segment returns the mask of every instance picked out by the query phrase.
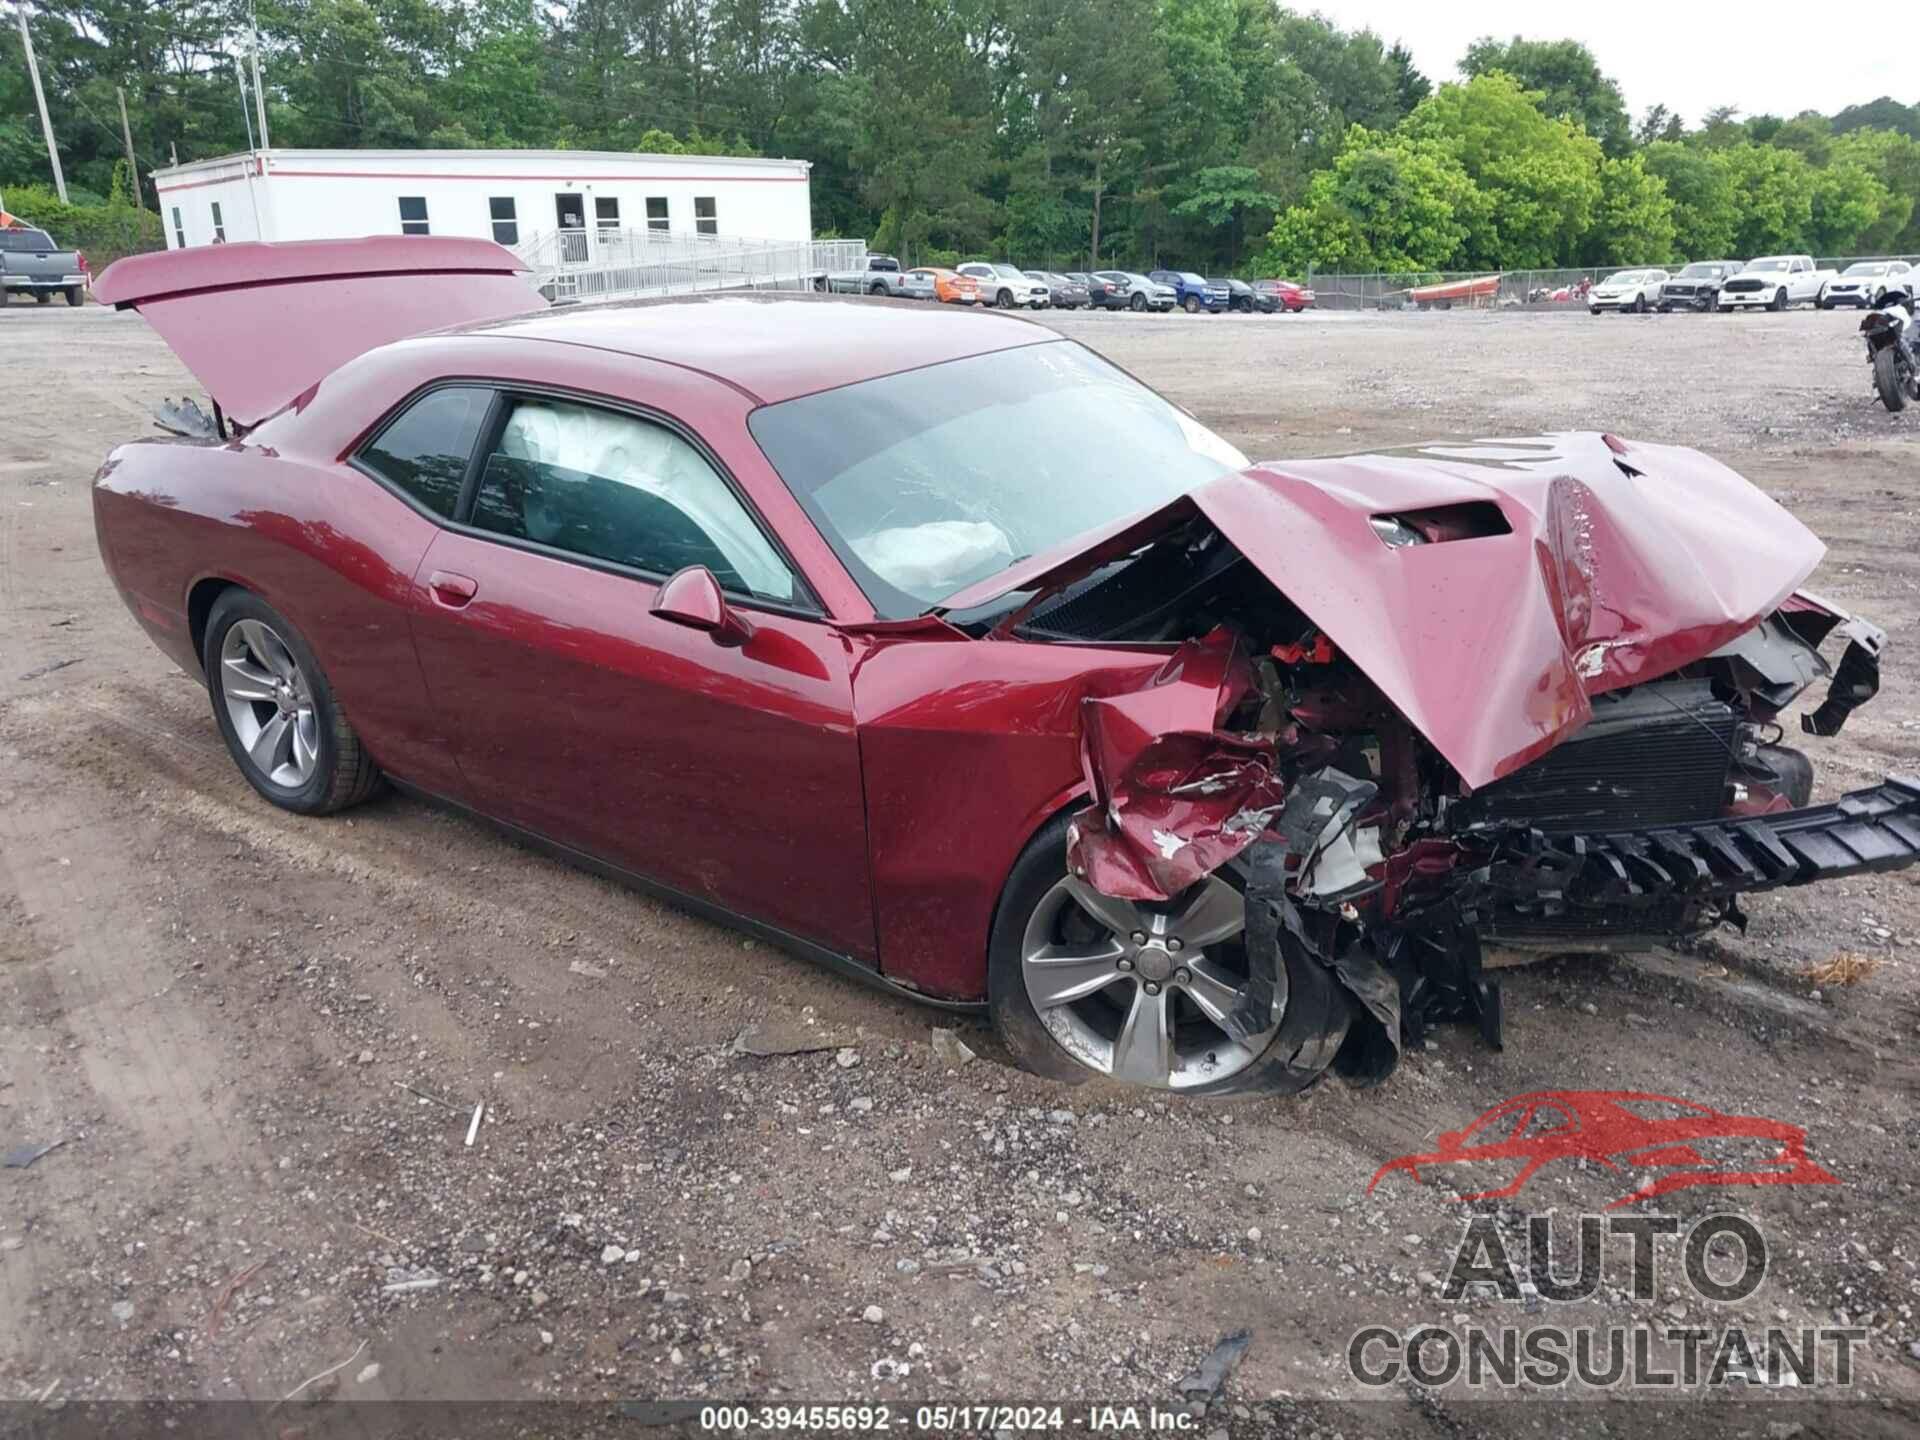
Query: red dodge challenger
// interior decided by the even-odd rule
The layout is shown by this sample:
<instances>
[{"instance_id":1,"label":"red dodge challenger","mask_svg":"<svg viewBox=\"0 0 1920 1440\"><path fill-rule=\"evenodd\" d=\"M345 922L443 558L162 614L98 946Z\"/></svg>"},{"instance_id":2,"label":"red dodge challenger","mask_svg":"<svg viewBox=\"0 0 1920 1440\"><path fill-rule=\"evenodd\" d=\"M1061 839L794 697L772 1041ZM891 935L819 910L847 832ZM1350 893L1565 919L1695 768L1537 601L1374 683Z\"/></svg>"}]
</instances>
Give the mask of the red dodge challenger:
<instances>
[{"instance_id":1,"label":"red dodge challenger","mask_svg":"<svg viewBox=\"0 0 1920 1440\"><path fill-rule=\"evenodd\" d=\"M246 780L273 805L315 816L362 801L383 779L900 993L990 1013L1022 1062L1067 1081L1095 1075L1194 1092L1298 1090L1330 1067L1358 1082L1385 1078L1407 1033L1461 1019L1499 1043L1499 989L1479 968L1481 940L1570 950L1646 943L1737 919L1743 893L1909 863L1920 853L1920 787L1897 779L1810 809L1811 764L1782 738L1785 711L1816 680L1831 685L1802 728L1828 735L1877 687L1880 632L1799 590L1824 552L1804 526L1728 469L1693 451L1576 433L1255 467L1208 428L1084 346L1016 318L814 296L754 293L550 310L504 250L476 239L394 238L284 245L234 244L121 260L94 287L100 300L140 310L202 381L215 404L204 435L123 444L94 486L100 553L138 623L210 692L213 719ZM201 412L183 404L164 423L191 433Z\"/></svg>"}]
</instances>

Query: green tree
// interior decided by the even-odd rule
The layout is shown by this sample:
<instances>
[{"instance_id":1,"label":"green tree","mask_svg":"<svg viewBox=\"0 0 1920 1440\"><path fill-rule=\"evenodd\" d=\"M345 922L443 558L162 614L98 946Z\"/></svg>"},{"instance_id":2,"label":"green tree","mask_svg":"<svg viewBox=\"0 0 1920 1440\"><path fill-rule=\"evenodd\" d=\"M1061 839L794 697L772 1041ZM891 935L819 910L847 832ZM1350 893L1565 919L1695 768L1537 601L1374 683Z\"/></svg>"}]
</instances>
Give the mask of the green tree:
<instances>
[{"instance_id":1,"label":"green tree","mask_svg":"<svg viewBox=\"0 0 1920 1440\"><path fill-rule=\"evenodd\" d=\"M1588 264L1650 263L1663 265L1674 256L1677 233L1674 204L1661 177L1648 169L1640 154L1617 159L1604 159L1599 167L1600 196L1592 224L1583 242L1584 257Z\"/></svg>"},{"instance_id":2,"label":"green tree","mask_svg":"<svg viewBox=\"0 0 1920 1440\"><path fill-rule=\"evenodd\" d=\"M1533 41L1516 36L1505 44L1487 36L1471 44L1460 64L1461 72L1470 78L1501 72L1514 77L1525 89L1541 93L1541 107L1548 116L1572 119L1600 142L1608 155L1623 155L1631 146L1631 127L1618 84L1602 73L1591 51L1575 40Z\"/></svg>"},{"instance_id":3,"label":"green tree","mask_svg":"<svg viewBox=\"0 0 1920 1440\"><path fill-rule=\"evenodd\" d=\"M1648 172L1662 181L1673 207L1674 247L1678 257L1690 260L1732 258L1740 220L1731 173L1718 152L1662 139L1646 146L1640 156Z\"/></svg>"},{"instance_id":4,"label":"green tree","mask_svg":"<svg viewBox=\"0 0 1920 1440\"><path fill-rule=\"evenodd\" d=\"M1854 128L1836 137L1829 164L1858 166L1876 177L1886 192L1878 217L1854 242L1863 253L1888 254L1909 250L1920 238L1911 232L1920 211L1920 142L1904 134L1889 130Z\"/></svg>"},{"instance_id":5,"label":"green tree","mask_svg":"<svg viewBox=\"0 0 1920 1440\"><path fill-rule=\"evenodd\" d=\"M1864 128L1892 131L1912 139L1920 139L1920 107L1904 105L1886 95L1869 102L1847 107L1832 116L1832 128L1837 135Z\"/></svg>"},{"instance_id":6,"label":"green tree","mask_svg":"<svg viewBox=\"0 0 1920 1440\"><path fill-rule=\"evenodd\" d=\"M1865 166L1845 161L1814 170L1811 179L1810 212L1807 234L1810 249L1829 256L1858 253L1891 197L1887 187Z\"/></svg>"},{"instance_id":7,"label":"green tree","mask_svg":"<svg viewBox=\"0 0 1920 1440\"><path fill-rule=\"evenodd\" d=\"M1600 200L1600 145L1570 120L1546 116L1512 76L1494 71L1461 84L1443 85L1414 111L1402 127L1409 137L1441 145L1454 156L1486 202L1471 220L1464 258L1470 266L1490 268L1538 267L1572 263Z\"/></svg>"},{"instance_id":8,"label":"green tree","mask_svg":"<svg viewBox=\"0 0 1920 1440\"><path fill-rule=\"evenodd\" d=\"M1187 188L1187 196L1173 207L1174 214L1199 220L1215 230L1226 229L1229 236L1226 257L1230 267L1237 267L1242 247L1244 226L1249 216L1263 213L1270 215L1281 207L1279 198L1260 188L1258 171L1246 166L1216 166L1202 169Z\"/></svg>"},{"instance_id":9,"label":"green tree","mask_svg":"<svg viewBox=\"0 0 1920 1440\"><path fill-rule=\"evenodd\" d=\"M1484 208L1472 181L1449 148L1439 142L1353 128L1332 167L1315 175L1303 199L1278 217L1257 265L1268 273L1296 273L1311 268L1360 271L1440 270L1458 264L1469 235L1468 220Z\"/></svg>"},{"instance_id":10,"label":"green tree","mask_svg":"<svg viewBox=\"0 0 1920 1440\"><path fill-rule=\"evenodd\" d=\"M1670 111L1664 104L1654 104L1644 111L1634 130L1634 142L1642 147L1661 140L1678 141L1684 137L1684 123L1679 115Z\"/></svg>"},{"instance_id":11,"label":"green tree","mask_svg":"<svg viewBox=\"0 0 1920 1440\"><path fill-rule=\"evenodd\" d=\"M1773 252L1793 252L1806 248L1812 215L1813 171L1797 153L1744 142L1719 152L1734 191L1737 220L1733 243L1737 255L1748 258Z\"/></svg>"}]
</instances>

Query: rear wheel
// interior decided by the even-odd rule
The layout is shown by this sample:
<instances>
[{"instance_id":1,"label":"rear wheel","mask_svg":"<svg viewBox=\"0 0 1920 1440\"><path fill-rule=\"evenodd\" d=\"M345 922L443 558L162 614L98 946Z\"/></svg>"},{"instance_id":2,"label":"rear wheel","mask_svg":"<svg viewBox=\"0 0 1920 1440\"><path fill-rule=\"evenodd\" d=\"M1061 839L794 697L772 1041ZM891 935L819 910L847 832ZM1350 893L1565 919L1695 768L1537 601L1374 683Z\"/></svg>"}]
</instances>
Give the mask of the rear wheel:
<instances>
[{"instance_id":1,"label":"rear wheel","mask_svg":"<svg viewBox=\"0 0 1920 1440\"><path fill-rule=\"evenodd\" d=\"M870 296L885 296L888 292L884 282L876 282L869 286L868 292Z\"/></svg>"},{"instance_id":2,"label":"rear wheel","mask_svg":"<svg viewBox=\"0 0 1920 1440\"><path fill-rule=\"evenodd\" d=\"M1280 1018L1247 1040L1236 1039L1220 1023L1242 1003L1250 979L1244 934L1245 902L1237 883L1222 874L1211 875L1168 904L1138 904L1102 895L1066 871L1066 817L1047 825L1016 862L996 914L989 950L989 996L996 1028L1023 1066L1069 1084L1097 1076L1190 1094L1289 1093L1308 1087L1330 1063L1345 1036L1351 1012L1345 995L1326 969L1308 957L1288 954L1276 982Z\"/></svg>"},{"instance_id":3,"label":"rear wheel","mask_svg":"<svg viewBox=\"0 0 1920 1440\"><path fill-rule=\"evenodd\" d=\"M1889 412L1898 412L1906 407L1907 397L1902 386L1898 358L1892 347L1888 346L1875 353L1873 363L1875 386L1884 405Z\"/></svg>"},{"instance_id":4,"label":"rear wheel","mask_svg":"<svg viewBox=\"0 0 1920 1440\"><path fill-rule=\"evenodd\" d=\"M236 588L224 592L215 602L207 622L202 657L216 721L233 758L248 782L264 797L283 808L303 814L331 813L367 798L380 774L338 703L310 647L291 623L256 595Z\"/></svg>"},{"instance_id":5,"label":"rear wheel","mask_svg":"<svg viewBox=\"0 0 1920 1440\"><path fill-rule=\"evenodd\" d=\"M64 294L68 305L72 307L80 307L84 302L84 295L81 287L75 286L66 287Z\"/></svg>"}]
</instances>

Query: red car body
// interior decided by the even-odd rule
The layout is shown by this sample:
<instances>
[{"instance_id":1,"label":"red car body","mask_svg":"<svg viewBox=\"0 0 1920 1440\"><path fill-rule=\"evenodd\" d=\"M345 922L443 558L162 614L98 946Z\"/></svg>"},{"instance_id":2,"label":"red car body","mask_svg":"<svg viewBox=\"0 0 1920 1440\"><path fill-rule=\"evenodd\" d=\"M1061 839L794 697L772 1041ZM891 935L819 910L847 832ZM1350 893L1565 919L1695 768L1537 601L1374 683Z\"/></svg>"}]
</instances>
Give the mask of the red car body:
<instances>
[{"instance_id":1,"label":"red car body","mask_svg":"<svg viewBox=\"0 0 1920 1440\"><path fill-rule=\"evenodd\" d=\"M298 627L379 768L406 788L448 801L801 951L922 996L971 1005L986 997L989 935L1015 860L1049 821L1094 795L1107 824L1076 825L1073 846L1098 889L1152 899L1227 860L1260 835L1247 797L1282 798L1301 756L1331 756L1336 732L1376 737L1379 800L1364 813L1388 840L1460 797L1520 771L1583 730L1601 696L1694 665L1771 617L1799 616L1798 657L1845 618L1795 593L1823 551L1801 524L1726 468L1692 451L1577 435L1251 467L1010 567L911 618L883 617L748 429L763 407L971 357L1074 343L1022 320L812 296L736 296L548 311L504 251L481 242L408 238L286 246L236 245L120 261L95 287L102 301L139 308L200 376L233 429L222 443L136 442L114 451L93 489L101 555L132 613L169 657L198 676L209 609L228 586L254 592ZM802 581L795 604L721 604L711 578L647 576L513 544L430 514L356 466L356 451L404 402L449 379L596 400L650 417L698 443ZM1233 637L1100 641L1034 635L1021 620L1063 587L1124 556L1183 553L1197 536L1250 562L1310 631L1253 656ZM1482 861L1475 833L1387 846L1368 863L1367 895L1326 912L1394 923ZM1686 894L1686 923L1723 916L1728 892L1867 868L1867 860L1716 881ZM1225 718L1284 671L1290 718L1278 733L1220 738ZM1168 746L1192 766L1245 761L1240 789L1170 781ZM1015 608L990 626L968 619L997 600Z\"/></svg>"},{"instance_id":2,"label":"red car body","mask_svg":"<svg viewBox=\"0 0 1920 1440\"><path fill-rule=\"evenodd\" d=\"M1551 1091L1519 1096L1491 1109L1460 1131L1444 1133L1436 1151L1400 1157L1381 1166L1369 1183L1369 1194L1389 1174L1404 1173L1419 1183L1423 1172L1501 1171L1512 1176L1506 1183L1459 1196L1465 1202L1516 1195L1540 1168L1556 1160L1586 1161L1610 1172L1648 1171L1651 1178L1607 1204L1611 1209L1700 1185L1832 1185L1838 1178L1807 1155L1805 1128L1762 1117L1732 1115L1674 1097L1631 1091ZM1723 1164L1711 1152L1724 1141L1747 1151L1743 1163Z\"/></svg>"},{"instance_id":3,"label":"red car body","mask_svg":"<svg viewBox=\"0 0 1920 1440\"><path fill-rule=\"evenodd\" d=\"M1312 307L1318 298L1313 290L1298 283L1282 279L1269 279L1255 282L1257 288L1275 297L1286 312L1296 313Z\"/></svg>"}]
</instances>

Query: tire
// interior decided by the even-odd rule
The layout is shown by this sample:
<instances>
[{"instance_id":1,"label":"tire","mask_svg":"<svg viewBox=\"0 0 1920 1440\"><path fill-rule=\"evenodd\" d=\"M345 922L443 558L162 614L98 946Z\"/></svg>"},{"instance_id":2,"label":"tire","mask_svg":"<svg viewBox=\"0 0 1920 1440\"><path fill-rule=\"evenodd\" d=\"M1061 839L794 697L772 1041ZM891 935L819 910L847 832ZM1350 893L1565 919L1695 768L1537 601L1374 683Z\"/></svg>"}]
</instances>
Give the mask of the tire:
<instances>
[{"instance_id":1,"label":"tire","mask_svg":"<svg viewBox=\"0 0 1920 1440\"><path fill-rule=\"evenodd\" d=\"M1714 308L1716 313L1731 313L1733 307L1728 304L1724 304L1716 303Z\"/></svg>"},{"instance_id":2,"label":"tire","mask_svg":"<svg viewBox=\"0 0 1920 1440\"><path fill-rule=\"evenodd\" d=\"M1907 403L1907 397L1901 385L1897 358L1891 346L1875 352L1873 366L1875 385L1882 403L1889 412L1903 411Z\"/></svg>"},{"instance_id":3,"label":"tire","mask_svg":"<svg viewBox=\"0 0 1920 1440\"><path fill-rule=\"evenodd\" d=\"M1601 307L1595 305L1589 307L1590 311L1590 314L1597 317L1601 314Z\"/></svg>"},{"instance_id":4,"label":"tire","mask_svg":"<svg viewBox=\"0 0 1920 1440\"><path fill-rule=\"evenodd\" d=\"M1658 313L1663 314L1671 314L1673 306L1662 301L1657 307Z\"/></svg>"},{"instance_id":5,"label":"tire","mask_svg":"<svg viewBox=\"0 0 1920 1440\"><path fill-rule=\"evenodd\" d=\"M1201 304L1197 297L1188 295L1182 303L1182 307L1189 315L1199 313Z\"/></svg>"},{"instance_id":6,"label":"tire","mask_svg":"<svg viewBox=\"0 0 1920 1440\"><path fill-rule=\"evenodd\" d=\"M236 588L221 593L209 614L201 655L217 726L238 768L254 789L273 804L298 814L328 814L366 800L378 782L380 772L341 708L306 640L288 620L254 593ZM260 700L233 693L250 676L262 688ZM249 752L267 742L266 763L257 762ZM285 744L267 740L277 721ZM255 731L243 738L239 725L251 722ZM281 689L285 704L265 692ZM303 741L308 763L302 768Z\"/></svg>"},{"instance_id":7,"label":"tire","mask_svg":"<svg viewBox=\"0 0 1920 1440\"><path fill-rule=\"evenodd\" d=\"M1645 312L1646 306L1644 295L1637 294L1633 302L1627 307L1628 313L1640 314Z\"/></svg>"},{"instance_id":8,"label":"tire","mask_svg":"<svg viewBox=\"0 0 1920 1440\"><path fill-rule=\"evenodd\" d=\"M53 298L53 294L51 291L42 289L34 292L34 297L37 304L44 305L50 304Z\"/></svg>"},{"instance_id":9,"label":"tire","mask_svg":"<svg viewBox=\"0 0 1920 1440\"><path fill-rule=\"evenodd\" d=\"M1009 309L1014 308L1014 300L1011 290L1001 289L996 293L995 304L998 309Z\"/></svg>"},{"instance_id":10,"label":"tire","mask_svg":"<svg viewBox=\"0 0 1920 1440\"><path fill-rule=\"evenodd\" d=\"M64 293L67 304L71 307L78 308L84 304L84 293L81 287L71 286L65 289Z\"/></svg>"},{"instance_id":11,"label":"tire","mask_svg":"<svg viewBox=\"0 0 1920 1440\"><path fill-rule=\"evenodd\" d=\"M997 1032L1022 1066L1066 1085L1111 1073L1078 1059L1065 1048L1034 1005L1027 986L1025 964L1029 926L1040 921L1066 884L1066 831L1072 817L1062 815L1043 828L1017 859L1001 896L990 937L988 959L990 1009ZM1194 1020L1200 1013L1187 1002L1177 1044L1184 1039L1209 1061L1222 1052L1241 1049L1237 1067L1220 1079L1204 1080L1205 1067L1168 1087L1186 1095L1291 1094L1307 1088L1326 1070L1345 1037L1352 1014L1351 1001L1325 966L1287 945L1284 968L1286 1003L1280 1022L1251 1057L1220 1030L1218 1044L1207 1039L1210 1022ZM1143 1003L1145 986L1136 975L1120 975L1090 999L1120 1012L1125 994L1136 1007ZM1099 923L1068 905L1067 917L1099 931ZM1212 882L1240 888L1223 870ZM1209 960L1211 947L1185 952ZM1166 988L1169 999L1180 988L1170 981Z\"/></svg>"},{"instance_id":12,"label":"tire","mask_svg":"<svg viewBox=\"0 0 1920 1440\"><path fill-rule=\"evenodd\" d=\"M875 283L869 287L868 292L869 296L885 296L888 292L884 283Z\"/></svg>"},{"instance_id":13,"label":"tire","mask_svg":"<svg viewBox=\"0 0 1920 1440\"><path fill-rule=\"evenodd\" d=\"M1146 310L1148 302L1145 296L1137 292L1131 296L1129 303L1129 309L1135 312L1142 312Z\"/></svg>"},{"instance_id":14,"label":"tire","mask_svg":"<svg viewBox=\"0 0 1920 1440\"><path fill-rule=\"evenodd\" d=\"M1776 312L1784 312L1788 307L1788 291L1783 287L1777 290L1769 308Z\"/></svg>"}]
</instances>

